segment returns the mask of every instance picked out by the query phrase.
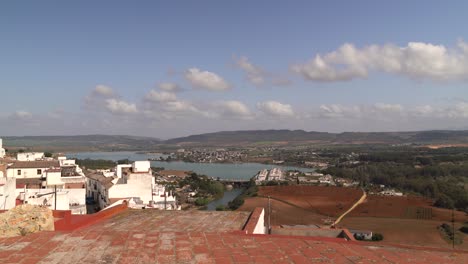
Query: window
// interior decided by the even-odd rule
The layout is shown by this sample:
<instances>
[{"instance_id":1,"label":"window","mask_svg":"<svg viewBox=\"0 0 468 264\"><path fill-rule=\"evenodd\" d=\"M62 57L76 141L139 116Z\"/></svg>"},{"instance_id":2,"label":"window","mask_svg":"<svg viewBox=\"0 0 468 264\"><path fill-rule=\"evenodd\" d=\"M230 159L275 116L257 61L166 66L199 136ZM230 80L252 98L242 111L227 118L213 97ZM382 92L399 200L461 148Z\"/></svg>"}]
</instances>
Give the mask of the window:
<instances>
[{"instance_id":1,"label":"window","mask_svg":"<svg viewBox=\"0 0 468 264\"><path fill-rule=\"evenodd\" d=\"M17 175L21 175L21 170L17 170Z\"/></svg>"},{"instance_id":2,"label":"window","mask_svg":"<svg viewBox=\"0 0 468 264\"><path fill-rule=\"evenodd\" d=\"M42 170L41 169L37 169L37 175L41 175L42 174Z\"/></svg>"}]
</instances>

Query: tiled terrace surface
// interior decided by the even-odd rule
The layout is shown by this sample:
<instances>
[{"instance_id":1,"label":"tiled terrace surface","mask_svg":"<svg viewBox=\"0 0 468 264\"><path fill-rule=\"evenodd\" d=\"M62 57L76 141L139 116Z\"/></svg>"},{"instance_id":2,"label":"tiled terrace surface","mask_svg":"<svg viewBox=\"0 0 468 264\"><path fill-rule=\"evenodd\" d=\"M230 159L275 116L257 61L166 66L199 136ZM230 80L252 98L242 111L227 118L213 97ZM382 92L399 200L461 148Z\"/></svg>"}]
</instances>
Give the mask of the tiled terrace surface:
<instances>
[{"instance_id":1,"label":"tiled terrace surface","mask_svg":"<svg viewBox=\"0 0 468 264\"><path fill-rule=\"evenodd\" d=\"M171 211L149 210L135 210L129 209L113 217L88 228L92 231L98 231L104 229L116 232L124 230L128 230L139 231L143 233L148 231L165 232L209 232L207 233L233 231L242 229L247 221L250 214L249 212L207 211Z\"/></svg>"},{"instance_id":2,"label":"tiled terrace surface","mask_svg":"<svg viewBox=\"0 0 468 264\"><path fill-rule=\"evenodd\" d=\"M316 239L312 238L269 235L247 235L230 232L220 232L229 228L221 224L223 219L237 218L228 212L212 212L208 214L213 218L205 219L221 229L212 228L208 231L200 231L205 226L197 219L202 212L162 212L162 218L150 211L127 211L92 227L80 229L69 233L57 232L46 232L20 237L0 239L0 263L140 263L315 263L319 262L326 263L468 263L468 253L430 250L426 249L407 249L389 246L379 247L353 242L338 242L332 238ZM186 223L187 216L192 214L198 223L187 227L179 225ZM159 220L151 220L149 214ZM176 228L170 225L177 224Z\"/></svg>"}]
</instances>

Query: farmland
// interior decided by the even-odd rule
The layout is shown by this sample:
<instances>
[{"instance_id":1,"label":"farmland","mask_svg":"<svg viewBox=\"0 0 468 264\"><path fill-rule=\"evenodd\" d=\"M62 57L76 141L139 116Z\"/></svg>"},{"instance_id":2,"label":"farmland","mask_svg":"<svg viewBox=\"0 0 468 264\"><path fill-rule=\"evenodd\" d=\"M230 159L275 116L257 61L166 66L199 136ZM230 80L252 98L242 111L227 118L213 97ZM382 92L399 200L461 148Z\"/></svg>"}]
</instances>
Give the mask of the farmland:
<instances>
[{"instance_id":1,"label":"farmland","mask_svg":"<svg viewBox=\"0 0 468 264\"><path fill-rule=\"evenodd\" d=\"M452 247L439 234L437 227L443 223L450 223L452 216L452 210L433 207L430 199L414 196L405 196L399 197L372 195L368 195L367 199L341 221L338 226L343 228L370 230L384 235L384 242L435 247ZM239 210L251 210L256 207L268 208L268 199L264 196L271 196L271 222L272 226L285 224L290 225L308 225L312 224L325 225L331 218L335 218L350 207L361 197L362 193L361 189L318 186L264 186L259 188L258 197L249 198ZM455 211L455 218L456 226L460 226L464 222L468 221L466 213L459 211ZM458 246L459 249L468 249L468 240L465 235L465 242Z\"/></svg>"},{"instance_id":2,"label":"farmland","mask_svg":"<svg viewBox=\"0 0 468 264\"><path fill-rule=\"evenodd\" d=\"M265 186L259 188L259 192L258 195L266 197L267 196L289 203L293 204L299 207L324 216L337 217L343 213L357 201L362 196L362 192L360 189L352 188L344 188L329 186L330 187L322 186Z\"/></svg>"}]
</instances>

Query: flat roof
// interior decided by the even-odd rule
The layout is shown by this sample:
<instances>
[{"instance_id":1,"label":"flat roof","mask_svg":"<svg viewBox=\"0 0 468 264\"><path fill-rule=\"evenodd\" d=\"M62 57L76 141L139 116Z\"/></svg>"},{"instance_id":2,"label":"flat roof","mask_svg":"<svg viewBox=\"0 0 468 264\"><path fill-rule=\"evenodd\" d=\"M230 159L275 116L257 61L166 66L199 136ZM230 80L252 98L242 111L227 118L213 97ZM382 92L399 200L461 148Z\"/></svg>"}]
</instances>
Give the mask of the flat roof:
<instances>
[{"instance_id":1,"label":"flat roof","mask_svg":"<svg viewBox=\"0 0 468 264\"><path fill-rule=\"evenodd\" d=\"M247 214L235 212L170 211L148 210L127 210L92 226L80 228L72 232L43 232L11 238L0 238L0 263L313 263L317 262L332 263L468 263L468 252L406 246L388 245L381 243L352 242L330 238L318 238L272 235L248 235L239 231L231 231L240 227Z\"/></svg>"}]
</instances>

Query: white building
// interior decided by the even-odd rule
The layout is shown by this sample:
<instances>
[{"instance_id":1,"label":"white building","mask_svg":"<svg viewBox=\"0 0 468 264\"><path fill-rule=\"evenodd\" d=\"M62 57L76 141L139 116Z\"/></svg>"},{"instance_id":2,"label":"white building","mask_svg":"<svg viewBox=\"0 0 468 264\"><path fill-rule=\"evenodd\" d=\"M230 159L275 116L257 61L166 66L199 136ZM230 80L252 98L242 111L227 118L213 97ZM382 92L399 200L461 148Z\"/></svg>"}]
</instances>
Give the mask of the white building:
<instances>
[{"instance_id":1,"label":"white building","mask_svg":"<svg viewBox=\"0 0 468 264\"><path fill-rule=\"evenodd\" d=\"M268 174L268 170L266 169L264 169L260 171L256 176L255 180L256 184L260 184L261 182L266 181Z\"/></svg>"},{"instance_id":2,"label":"white building","mask_svg":"<svg viewBox=\"0 0 468 264\"><path fill-rule=\"evenodd\" d=\"M3 158L4 157L6 153L4 147L3 149L2 140L0 137L0 158Z\"/></svg>"},{"instance_id":3,"label":"white building","mask_svg":"<svg viewBox=\"0 0 468 264\"><path fill-rule=\"evenodd\" d=\"M265 169L261 170L255 177L256 184L261 184L262 182L271 181L280 181L284 180L284 172L279 168L274 168L270 170Z\"/></svg>"},{"instance_id":4,"label":"white building","mask_svg":"<svg viewBox=\"0 0 468 264\"><path fill-rule=\"evenodd\" d=\"M41 179L45 178L45 170L52 168L60 168L60 163L57 161L17 161L7 167L7 177L14 177L18 179Z\"/></svg>"},{"instance_id":5,"label":"white building","mask_svg":"<svg viewBox=\"0 0 468 264\"><path fill-rule=\"evenodd\" d=\"M155 180L152 174L149 161L137 161L132 164L124 165L117 165L115 175L107 177L100 173L96 173L87 175L88 181L87 197L92 197L99 206L99 208L103 209L123 199L131 200L135 207L155 208L173 210L181 208L177 206L175 196L165 191L165 186L155 184Z\"/></svg>"},{"instance_id":6,"label":"white building","mask_svg":"<svg viewBox=\"0 0 468 264\"><path fill-rule=\"evenodd\" d=\"M2 164L0 164L0 210L8 210L14 207L15 207L16 201L15 191L16 189L16 179L14 178L10 178L6 177L6 165Z\"/></svg>"},{"instance_id":7,"label":"white building","mask_svg":"<svg viewBox=\"0 0 468 264\"><path fill-rule=\"evenodd\" d=\"M51 209L62 210L71 210L73 214L86 214L86 179L80 167L76 165L74 160L69 160L65 159L50 161L17 161L7 167L7 176L16 179L16 189L15 198L18 198L23 203L47 206Z\"/></svg>"},{"instance_id":8,"label":"white building","mask_svg":"<svg viewBox=\"0 0 468 264\"><path fill-rule=\"evenodd\" d=\"M24 153L17 153L17 160L20 161L32 161L41 160L45 158L44 153L42 152L26 152Z\"/></svg>"}]
</instances>

